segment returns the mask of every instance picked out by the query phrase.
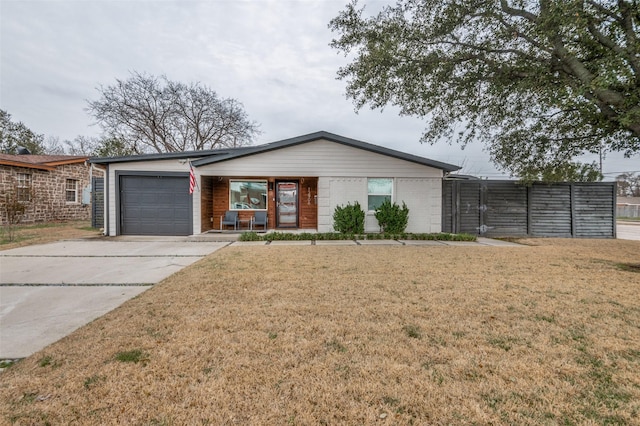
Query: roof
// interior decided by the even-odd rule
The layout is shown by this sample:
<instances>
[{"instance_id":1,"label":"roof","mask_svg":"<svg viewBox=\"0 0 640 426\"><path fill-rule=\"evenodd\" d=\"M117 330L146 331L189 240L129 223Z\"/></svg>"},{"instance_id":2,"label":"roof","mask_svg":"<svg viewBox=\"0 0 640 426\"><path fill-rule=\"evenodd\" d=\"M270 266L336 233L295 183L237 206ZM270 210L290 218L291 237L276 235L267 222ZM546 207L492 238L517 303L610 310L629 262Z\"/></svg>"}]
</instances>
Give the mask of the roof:
<instances>
[{"instance_id":1,"label":"roof","mask_svg":"<svg viewBox=\"0 0 640 426\"><path fill-rule=\"evenodd\" d=\"M104 158L92 158L89 162L104 164L108 163L173 159L182 159L197 158L192 163L194 167L202 166L258 154L303 144L319 140L325 140L407 161L440 169L449 172L458 170L462 167L398 151L330 133L325 131L320 131L314 133L257 146L252 146L237 148L228 148L204 151L194 151L175 153L138 155L138 156Z\"/></svg>"},{"instance_id":2,"label":"roof","mask_svg":"<svg viewBox=\"0 0 640 426\"><path fill-rule=\"evenodd\" d=\"M188 151L165 153L144 154L128 156L108 157L93 157L89 159L89 163L102 164L129 162L154 161L162 160L203 158L204 157L218 155L224 155L231 151L246 149L252 147L245 147L241 148L225 148L210 150Z\"/></svg>"},{"instance_id":3,"label":"roof","mask_svg":"<svg viewBox=\"0 0 640 426\"><path fill-rule=\"evenodd\" d=\"M57 166L68 164L81 163L85 162L89 157L85 156L57 155L33 155L29 154L25 155L0 154L0 165L4 165L43 170L52 170Z\"/></svg>"},{"instance_id":4,"label":"roof","mask_svg":"<svg viewBox=\"0 0 640 426\"><path fill-rule=\"evenodd\" d=\"M640 204L640 197L630 197L618 196L617 199L617 204L628 204L635 205Z\"/></svg>"}]
</instances>

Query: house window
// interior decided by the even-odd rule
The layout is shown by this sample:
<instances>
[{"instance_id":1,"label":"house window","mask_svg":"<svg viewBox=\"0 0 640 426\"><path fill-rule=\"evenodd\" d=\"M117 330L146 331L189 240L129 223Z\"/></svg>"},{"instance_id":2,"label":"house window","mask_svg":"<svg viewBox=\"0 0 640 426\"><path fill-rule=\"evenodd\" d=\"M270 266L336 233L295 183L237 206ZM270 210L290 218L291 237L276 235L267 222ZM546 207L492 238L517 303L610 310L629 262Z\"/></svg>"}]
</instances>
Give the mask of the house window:
<instances>
[{"instance_id":1,"label":"house window","mask_svg":"<svg viewBox=\"0 0 640 426\"><path fill-rule=\"evenodd\" d=\"M66 202L71 203L77 203L78 201L77 186L78 188L78 181L73 179L66 179L66 184L65 188L66 194Z\"/></svg>"},{"instance_id":2,"label":"house window","mask_svg":"<svg viewBox=\"0 0 640 426\"><path fill-rule=\"evenodd\" d=\"M257 210L267 210L267 180L230 180L229 201L229 206L230 210L242 210L246 209Z\"/></svg>"},{"instance_id":3,"label":"house window","mask_svg":"<svg viewBox=\"0 0 640 426\"><path fill-rule=\"evenodd\" d=\"M32 193L31 188L32 182L32 178L31 174L25 173L17 173L17 187L16 185L17 193L17 198L19 202L27 202L31 201Z\"/></svg>"},{"instance_id":4,"label":"house window","mask_svg":"<svg viewBox=\"0 0 640 426\"><path fill-rule=\"evenodd\" d=\"M374 211L386 200L392 201L393 179L389 178L368 178L368 211Z\"/></svg>"}]
</instances>

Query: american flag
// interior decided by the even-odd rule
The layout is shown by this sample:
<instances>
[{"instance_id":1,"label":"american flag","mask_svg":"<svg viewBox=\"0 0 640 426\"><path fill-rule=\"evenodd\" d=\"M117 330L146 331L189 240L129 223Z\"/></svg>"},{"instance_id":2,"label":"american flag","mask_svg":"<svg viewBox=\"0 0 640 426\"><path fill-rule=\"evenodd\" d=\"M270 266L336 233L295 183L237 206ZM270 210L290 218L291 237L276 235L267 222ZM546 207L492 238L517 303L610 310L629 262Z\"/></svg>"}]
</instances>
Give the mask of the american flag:
<instances>
[{"instance_id":1,"label":"american flag","mask_svg":"<svg viewBox=\"0 0 640 426\"><path fill-rule=\"evenodd\" d=\"M194 190L194 189L197 185L195 173L193 168L190 162L189 163L190 170L189 183L189 194L193 194Z\"/></svg>"}]
</instances>

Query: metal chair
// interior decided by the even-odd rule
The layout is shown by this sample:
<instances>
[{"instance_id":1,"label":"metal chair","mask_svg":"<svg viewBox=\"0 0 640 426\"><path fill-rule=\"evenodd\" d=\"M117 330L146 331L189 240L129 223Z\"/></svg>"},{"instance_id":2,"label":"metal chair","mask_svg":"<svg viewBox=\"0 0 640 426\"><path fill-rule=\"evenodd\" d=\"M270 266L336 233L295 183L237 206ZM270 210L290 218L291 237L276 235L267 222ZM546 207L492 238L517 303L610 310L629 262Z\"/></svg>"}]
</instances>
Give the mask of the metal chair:
<instances>
[{"instance_id":1,"label":"metal chair","mask_svg":"<svg viewBox=\"0 0 640 426\"><path fill-rule=\"evenodd\" d=\"M267 212L265 211L256 211L252 219L251 225L251 229L254 229L255 226L263 226L265 231L267 230L267 226L268 222L267 217Z\"/></svg>"},{"instance_id":2,"label":"metal chair","mask_svg":"<svg viewBox=\"0 0 640 426\"><path fill-rule=\"evenodd\" d=\"M226 226L233 226L235 231L236 229L237 231L238 223L238 212L236 211L226 211L224 215L225 216L221 216L220 229L221 230Z\"/></svg>"}]
</instances>

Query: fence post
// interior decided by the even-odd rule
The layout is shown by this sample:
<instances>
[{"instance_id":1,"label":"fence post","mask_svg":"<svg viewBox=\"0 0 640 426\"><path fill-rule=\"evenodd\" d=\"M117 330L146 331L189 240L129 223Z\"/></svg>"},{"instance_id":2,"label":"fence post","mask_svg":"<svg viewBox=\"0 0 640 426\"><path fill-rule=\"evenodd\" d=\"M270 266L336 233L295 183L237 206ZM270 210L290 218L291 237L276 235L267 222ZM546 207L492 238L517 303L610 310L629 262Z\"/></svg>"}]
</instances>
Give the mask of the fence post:
<instances>
[{"instance_id":1,"label":"fence post","mask_svg":"<svg viewBox=\"0 0 640 426\"><path fill-rule=\"evenodd\" d=\"M572 238L576 238L576 220L575 197L575 185L574 183L570 183L570 210L571 230L571 234Z\"/></svg>"}]
</instances>

